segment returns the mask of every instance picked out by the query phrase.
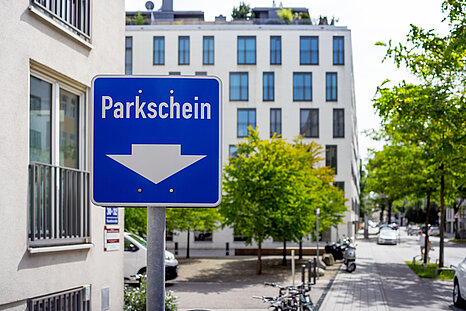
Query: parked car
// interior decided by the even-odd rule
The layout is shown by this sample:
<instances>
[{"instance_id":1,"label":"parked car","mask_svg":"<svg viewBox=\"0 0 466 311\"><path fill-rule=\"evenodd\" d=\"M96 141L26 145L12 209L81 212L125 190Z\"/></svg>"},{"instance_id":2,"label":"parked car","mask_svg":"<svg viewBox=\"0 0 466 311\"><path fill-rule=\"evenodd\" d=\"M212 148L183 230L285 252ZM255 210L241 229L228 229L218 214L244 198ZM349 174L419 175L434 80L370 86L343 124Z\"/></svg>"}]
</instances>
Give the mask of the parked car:
<instances>
[{"instance_id":1,"label":"parked car","mask_svg":"<svg viewBox=\"0 0 466 311\"><path fill-rule=\"evenodd\" d=\"M379 233L385 230L395 230L391 225L385 224L379 227Z\"/></svg>"},{"instance_id":2,"label":"parked car","mask_svg":"<svg viewBox=\"0 0 466 311\"><path fill-rule=\"evenodd\" d=\"M458 307L466 307L466 256L461 263L458 266L455 273L454 277L453 300L454 305Z\"/></svg>"},{"instance_id":3,"label":"parked car","mask_svg":"<svg viewBox=\"0 0 466 311\"><path fill-rule=\"evenodd\" d=\"M438 226L434 226L436 227L431 227L428 232L429 232L429 235L432 236L440 235L440 230Z\"/></svg>"},{"instance_id":4,"label":"parked car","mask_svg":"<svg viewBox=\"0 0 466 311\"><path fill-rule=\"evenodd\" d=\"M137 274L146 274L147 268L147 244L146 240L136 234L125 232L124 235L124 279L130 279ZM165 280L170 280L175 279L178 275L178 262L174 255L170 252L165 250Z\"/></svg>"},{"instance_id":5,"label":"parked car","mask_svg":"<svg viewBox=\"0 0 466 311\"><path fill-rule=\"evenodd\" d=\"M397 234L395 230L389 229L385 229L387 230L382 230L379 235L377 241L378 244L391 244L396 245L397 243Z\"/></svg>"},{"instance_id":6,"label":"parked car","mask_svg":"<svg viewBox=\"0 0 466 311\"><path fill-rule=\"evenodd\" d=\"M407 232L408 236L417 235L418 235L420 228L419 226L415 225L410 225Z\"/></svg>"},{"instance_id":7,"label":"parked car","mask_svg":"<svg viewBox=\"0 0 466 311\"><path fill-rule=\"evenodd\" d=\"M368 220L368 224L371 228L375 228L379 226L379 224L371 220Z\"/></svg>"}]
</instances>

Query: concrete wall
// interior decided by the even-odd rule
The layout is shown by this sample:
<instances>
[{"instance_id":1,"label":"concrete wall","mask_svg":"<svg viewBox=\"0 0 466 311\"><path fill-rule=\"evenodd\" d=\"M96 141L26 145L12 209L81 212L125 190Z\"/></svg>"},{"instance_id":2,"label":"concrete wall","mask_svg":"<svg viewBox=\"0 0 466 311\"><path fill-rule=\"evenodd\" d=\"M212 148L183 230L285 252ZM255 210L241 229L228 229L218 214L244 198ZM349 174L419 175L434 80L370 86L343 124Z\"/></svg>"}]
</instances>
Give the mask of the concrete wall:
<instances>
[{"instance_id":1,"label":"concrete wall","mask_svg":"<svg viewBox=\"0 0 466 311\"><path fill-rule=\"evenodd\" d=\"M352 165L359 183L359 155L357 137L357 126L354 96L354 83L351 38L351 33L346 27L290 25L245 25L223 24L213 25L201 24L197 25L171 25L127 26L125 35L133 37L133 74L151 74L166 75L170 72L179 72L183 75L193 75L197 72L205 72L209 75L219 76L223 83L224 132L223 137L223 160L227 161L229 154L229 145L234 145L241 141L237 136L237 108L256 108L256 124L259 128L261 137L265 139L269 137L270 118L270 108L282 108L282 136L289 141L298 135L300 123L300 108L319 108L319 138L313 140L325 148L325 145L338 145L338 173L334 181L344 181L348 211L345 215L345 223L340 225L338 231L339 236L354 234L354 223L359 218L351 209L351 198L359 204L358 195L359 185L354 185L351 169ZM319 36L319 65L299 65L299 48L300 36ZM249 101L229 101L229 72L248 72L249 84ZM312 72L312 102L293 102L293 72ZM237 65L237 36L256 36L256 65ZM232 241L231 230L214 233L214 242L192 242L193 248L225 248L225 242ZM326 72L338 72L338 102L326 102L325 94ZM262 93L263 72L275 72L275 101L264 103ZM333 108L345 108L345 138L333 138ZM215 65L202 65L203 36L214 36L215 56ZM153 65L153 36L165 36L165 65ZM190 36L190 65L178 65L178 36ZM333 36L345 36L345 65L333 65ZM282 37L282 65L270 65L270 39L272 35ZM174 238L183 247L186 243L186 234L182 233ZM337 240L337 231L333 230L330 239ZM306 137L305 142L312 141ZM279 242L269 242L273 245Z\"/></svg>"},{"instance_id":2,"label":"concrete wall","mask_svg":"<svg viewBox=\"0 0 466 311\"><path fill-rule=\"evenodd\" d=\"M0 310L26 310L26 299L85 285L91 285L91 309L101 310L101 288L110 288L110 310L121 310L123 302L123 269L123 251L103 252L103 231L105 219L104 208L91 206L91 242L94 246L87 250L75 250L38 254L31 254L28 250L27 220L29 145L29 83L31 70L36 70L77 87L84 92L84 104L88 112L90 107L89 96L92 77L100 73L124 73L124 0L116 0L92 1L92 21L90 42L85 42L68 34L65 27L44 19L45 14L38 14L29 9L29 0L5 1L0 12L0 79L1 90L0 137L0 216L1 221L0 234L3 238L0 256ZM123 210L121 209L119 222L123 230ZM88 147L84 167L88 169ZM87 128L90 120L86 120ZM86 130L83 134L88 138Z\"/></svg>"}]
</instances>

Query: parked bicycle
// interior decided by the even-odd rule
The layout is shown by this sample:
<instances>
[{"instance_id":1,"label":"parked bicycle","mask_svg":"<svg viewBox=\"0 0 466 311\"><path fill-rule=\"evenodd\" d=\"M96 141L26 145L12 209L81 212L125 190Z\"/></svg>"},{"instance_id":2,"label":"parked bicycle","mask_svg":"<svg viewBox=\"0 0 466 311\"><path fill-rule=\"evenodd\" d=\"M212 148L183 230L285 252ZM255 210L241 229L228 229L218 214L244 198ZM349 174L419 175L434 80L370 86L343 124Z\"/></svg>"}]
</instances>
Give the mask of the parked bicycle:
<instances>
[{"instance_id":1,"label":"parked bicycle","mask_svg":"<svg viewBox=\"0 0 466 311\"><path fill-rule=\"evenodd\" d=\"M269 310L274 311L314 311L315 307L309 294L312 285L316 283L311 283L311 266L309 261L308 268L309 266L308 282L305 281L305 274L306 266L302 265L302 282L298 285L283 286L273 283L263 283L267 286L277 287L279 290L279 294L277 297L259 296L254 296L254 298L260 299L264 302L269 304Z\"/></svg>"}]
</instances>

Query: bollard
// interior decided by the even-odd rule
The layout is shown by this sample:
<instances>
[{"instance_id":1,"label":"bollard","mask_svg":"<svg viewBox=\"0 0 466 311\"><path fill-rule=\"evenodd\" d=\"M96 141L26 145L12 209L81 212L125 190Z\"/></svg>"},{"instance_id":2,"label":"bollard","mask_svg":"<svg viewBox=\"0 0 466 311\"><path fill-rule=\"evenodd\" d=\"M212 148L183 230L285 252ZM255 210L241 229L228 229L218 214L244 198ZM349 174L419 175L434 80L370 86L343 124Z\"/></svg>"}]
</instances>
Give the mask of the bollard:
<instances>
[{"instance_id":1,"label":"bollard","mask_svg":"<svg viewBox=\"0 0 466 311\"><path fill-rule=\"evenodd\" d=\"M226 256L229 256L229 242L226 242Z\"/></svg>"},{"instance_id":2,"label":"bollard","mask_svg":"<svg viewBox=\"0 0 466 311\"><path fill-rule=\"evenodd\" d=\"M305 284L305 277L306 265L302 265L301 268L301 275L302 273L301 278L302 287L304 290Z\"/></svg>"},{"instance_id":3,"label":"bollard","mask_svg":"<svg viewBox=\"0 0 466 311\"><path fill-rule=\"evenodd\" d=\"M178 255L178 242L175 242L174 244L175 248L174 253L176 255Z\"/></svg>"},{"instance_id":4,"label":"bollard","mask_svg":"<svg viewBox=\"0 0 466 311\"><path fill-rule=\"evenodd\" d=\"M294 287L295 283L295 254L294 250L291 250L291 260L292 276L292 284Z\"/></svg>"},{"instance_id":5,"label":"bollard","mask_svg":"<svg viewBox=\"0 0 466 311\"><path fill-rule=\"evenodd\" d=\"M310 291L311 287L311 276L312 272L311 269L312 265L311 260L308 260L308 288Z\"/></svg>"},{"instance_id":6,"label":"bollard","mask_svg":"<svg viewBox=\"0 0 466 311\"><path fill-rule=\"evenodd\" d=\"M317 260L315 256L313 266L313 279L314 277L313 283L316 284L316 279L317 269L316 271L317 265Z\"/></svg>"}]
</instances>

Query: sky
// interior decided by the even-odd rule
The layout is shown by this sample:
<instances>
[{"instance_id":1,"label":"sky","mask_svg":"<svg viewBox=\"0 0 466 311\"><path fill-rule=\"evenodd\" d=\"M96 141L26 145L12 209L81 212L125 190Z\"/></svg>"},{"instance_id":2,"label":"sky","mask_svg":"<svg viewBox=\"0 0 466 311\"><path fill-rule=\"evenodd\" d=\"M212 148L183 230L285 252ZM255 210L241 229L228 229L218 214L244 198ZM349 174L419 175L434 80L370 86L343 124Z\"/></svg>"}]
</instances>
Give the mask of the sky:
<instances>
[{"instance_id":1,"label":"sky","mask_svg":"<svg viewBox=\"0 0 466 311\"><path fill-rule=\"evenodd\" d=\"M411 82L417 82L404 68L398 69L390 59L382 63L386 51L385 47L375 46L375 42L404 42L412 24L425 29L433 29L439 33L445 33L447 29L446 25L441 23L444 16L441 10L442 0L306 0L276 0L277 7L282 3L284 7L308 7L311 18L317 18L321 15L336 18L340 21L335 25L348 27L352 33L353 67L355 83L355 96L358 124L358 132L360 156L364 163L367 159L369 147L378 151L383 147L382 143L373 141L363 132L373 129L378 129L380 121L372 106L372 102L378 86L388 78L395 84L403 80ZM204 11L205 21L213 21L216 16L221 14L230 19L232 8L239 6L240 0L174 0L174 10L193 10ZM147 0L125 0L127 11L145 11L145 4ZM243 0L252 7L271 7L274 0ZM155 11L161 7L162 0L152 0L155 5Z\"/></svg>"}]
</instances>

